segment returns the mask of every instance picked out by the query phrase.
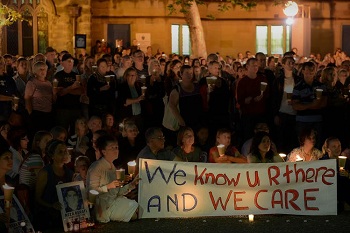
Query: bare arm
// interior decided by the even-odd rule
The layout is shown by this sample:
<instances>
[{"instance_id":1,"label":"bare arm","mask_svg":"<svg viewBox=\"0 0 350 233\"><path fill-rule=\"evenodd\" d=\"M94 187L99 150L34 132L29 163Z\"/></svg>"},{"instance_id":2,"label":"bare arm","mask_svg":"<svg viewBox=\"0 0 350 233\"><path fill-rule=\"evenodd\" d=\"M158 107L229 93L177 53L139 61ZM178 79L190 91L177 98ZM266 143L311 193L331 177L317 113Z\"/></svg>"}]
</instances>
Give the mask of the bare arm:
<instances>
[{"instance_id":1,"label":"bare arm","mask_svg":"<svg viewBox=\"0 0 350 233\"><path fill-rule=\"evenodd\" d=\"M72 84L72 85L65 88L64 88L58 92L59 97L60 96L63 96L69 94L76 95L80 95L84 93L84 89L83 88L80 84L80 82L76 81Z\"/></svg>"},{"instance_id":2,"label":"bare arm","mask_svg":"<svg viewBox=\"0 0 350 233\"><path fill-rule=\"evenodd\" d=\"M53 208L57 210L60 210L62 207L60 203L58 202L52 204L47 202L44 200L42 198L45 188L45 187L47 184L47 171L43 170L40 170L37 176L37 181L35 191L35 198L37 202L37 203L48 208Z\"/></svg>"},{"instance_id":3,"label":"bare arm","mask_svg":"<svg viewBox=\"0 0 350 233\"><path fill-rule=\"evenodd\" d=\"M326 96L322 96L322 98L320 100L316 99L313 100L313 102L307 103L301 103L300 100L292 100L292 106L294 110L299 111L310 109L319 109L325 107L327 104L327 98Z\"/></svg>"},{"instance_id":4,"label":"bare arm","mask_svg":"<svg viewBox=\"0 0 350 233\"><path fill-rule=\"evenodd\" d=\"M25 107L28 113L31 114L33 110L32 105L32 97L25 97Z\"/></svg>"},{"instance_id":5,"label":"bare arm","mask_svg":"<svg viewBox=\"0 0 350 233\"><path fill-rule=\"evenodd\" d=\"M169 101L169 106L171 110L174 115L178 120L180 125L183 126L185 126L185 122L180 113L177 107L179 103L179 94L177 90L173 89L170 94Z\"/></svg>"},{"instance_id":6,"label":"bare arm","mask_svg":"<svg viewBox=\"0 0 350 233\"><path fill-rule=\"evenodd\" d=\"M143 100L144 100L145 97L142 95L139 96L139 97L132 99L133 98L126 99L126 101L124 105L124 106L128 106L133 104L138 103Z\"/></svg>"},{"instance_id":7,"label":"bare arm","mask_svg":"<svg viewBox=\"0 0 350 233\"><path fill-rule=\"evenodd\" d=\"M12 101L12 98L14 97L10 96L0 95L0 101Z\"/></svg>"}]
</instances>

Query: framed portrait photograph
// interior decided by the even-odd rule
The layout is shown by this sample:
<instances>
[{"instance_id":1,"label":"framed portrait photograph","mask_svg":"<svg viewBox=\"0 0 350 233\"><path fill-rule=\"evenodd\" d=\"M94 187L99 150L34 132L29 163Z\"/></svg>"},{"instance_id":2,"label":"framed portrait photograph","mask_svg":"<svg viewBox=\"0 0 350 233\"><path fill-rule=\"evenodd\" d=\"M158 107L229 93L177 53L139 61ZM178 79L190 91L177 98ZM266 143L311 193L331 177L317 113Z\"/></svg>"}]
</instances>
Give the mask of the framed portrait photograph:
<instances>
[{"instance_id":1,"label":"framed portrait photograph","mask_svg":"<svg viewBox=\"0 0 350 233\"><path fill-rule=\"evenodd\" d=\"M0 196L0 214L5 213L9 215L10 219L8 227L8 232L10 233L31 232L35 232L33 227L21 204L15 195L13 195L13 198L11 207L6 211L5 207L4 196Z\"/></svg>"},{"instance_id":2,"label":"framed portrait photograph","mask_svg":"<svg viewBox=\"0 0 350 233\"><path fill-rule=\"evenodd\" d=\"M75 34L75 48L84 48L85 50L86 46L86 34Z\"/></svg>"},{"instance_id":3,"label":"framed portrait photograph","mask_svg":"<svg viewBox=\"0 0 350 233\"><path fill-rule=\"evenodd\" d=\"M79 227L79 229L85 228L87 227L86 220L90 218L90 214L88 206L87 198L86 197L86 193L83 181L78 181L56 185L56 188L59 201L62 205L61 214L64 230L65 232L72 231L74 227Z\"/></svg>"}]
</instances>

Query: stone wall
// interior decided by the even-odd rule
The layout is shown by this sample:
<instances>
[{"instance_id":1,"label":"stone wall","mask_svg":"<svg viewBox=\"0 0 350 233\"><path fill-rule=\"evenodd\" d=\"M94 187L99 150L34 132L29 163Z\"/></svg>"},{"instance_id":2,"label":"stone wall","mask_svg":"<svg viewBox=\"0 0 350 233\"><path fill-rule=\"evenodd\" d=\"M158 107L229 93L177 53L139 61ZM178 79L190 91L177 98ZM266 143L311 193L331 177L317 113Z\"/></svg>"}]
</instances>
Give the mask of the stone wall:
<instances>
[{"instance_id":1,"label":"stone wall","mask_svg":"<svg viewBox=\"0 0 350 233\"><path fill-rule=\"evenodd\" d=\"M57 15L53 17L50 27L50 38L49 36L50 45L58 51L67 50L74 55L73 28L74 18L70 16L69 7L73 5L77 5L80 9L80 15L76 19L76 34L87 34L87 45L91 44L91 9L90 0L54 0L57 11Z\"/></svg>"},{"instance_id":2,"label":"stone wall","mask_svg":"<svg viewBox=\"0 0 350 233\"><path fill-rule=\"evenodd\" d=\"M100 0L91 2L92 16L92 20L91 41L107 37L107 28L108 24L131 24L131 39L134 39L136 33L151 33L152 46L154 50L159 49L167 53L171 53L171 24L186 24L181 14L177 14L169 16L166 7L171 1L161 0L144 0L132 1ZM239 52L243 52L247 50L255 52L255 25L281 25L285 24L286 17L282 10L282 6L275 6L270 3L260 4L255 8L248 11L235 7L224 13L217 11L217 3L211 3L199 6L203 24L208 52L214 52L219 51L224 55L229 54L234 56ZM311 2L303 1L303 5L310 5L312 21L311 30L311 52L321 52L323 55L328 52L333 51L337 47L341 47L342 25L350 23L349 13L350 9L350 3L341 1L332 5L326 2L321 3L313 1ZM214 20L210 20L205 16L212 15L217 18Z\"/></svg>"}]
</instances>

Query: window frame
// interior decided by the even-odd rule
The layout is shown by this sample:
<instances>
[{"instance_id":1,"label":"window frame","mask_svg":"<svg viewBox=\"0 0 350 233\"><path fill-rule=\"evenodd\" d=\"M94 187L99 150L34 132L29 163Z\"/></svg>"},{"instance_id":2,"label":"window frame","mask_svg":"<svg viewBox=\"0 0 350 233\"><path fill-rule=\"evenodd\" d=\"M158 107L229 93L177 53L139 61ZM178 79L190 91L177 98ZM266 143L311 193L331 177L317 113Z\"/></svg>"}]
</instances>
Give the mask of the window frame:
<instances>
[{"instance_id":1,"label":"window frame","mask_svg":"<svg viewBox=\"0 0 350 233\"><path fill-rule=\"evenodd\" d=\"M257 30L258 27L267 27L267 46L266 50L267 52L266 54L270 56L273 55L277 55L279 54L272 53L272 29L277 26L280 27L282 26L283 27L282 38L282 51L283 53L279 55L281 55L287 51L291 50L291 27L290 25L280 24L268 24L270 25L257 24L255 28L256 28L255 33L256 33L255 38L256 44L255 46L256 52L260 52L262 51L258 51L257 43L258 39ZM289 35L289 38L286 37Z\"/></svg>"}]
</instances>

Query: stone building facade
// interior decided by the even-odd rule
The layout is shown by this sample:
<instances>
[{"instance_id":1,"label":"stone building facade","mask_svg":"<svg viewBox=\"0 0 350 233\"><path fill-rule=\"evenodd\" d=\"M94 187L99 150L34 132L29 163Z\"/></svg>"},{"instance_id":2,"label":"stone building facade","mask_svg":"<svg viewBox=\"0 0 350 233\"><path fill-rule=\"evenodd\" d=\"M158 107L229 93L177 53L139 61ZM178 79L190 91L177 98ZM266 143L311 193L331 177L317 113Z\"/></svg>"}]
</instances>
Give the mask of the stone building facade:
<instances>
[{"instance_id":1,"label":"stone building facade","mask_svg":"<svg viewBox=\"0 0 350 233\"><path fill-rule=\"evenodd\" d=\"M72 53L78 53L82 51L74 49L74 34L85 34L87 38L86 42L87 46L86 50L88 54L96 40L106 40L112 48L116 46L116 40L123 37L124 45L130 45L136 37L146 39L148 44L152 46L154 52L158 49L167 53L171 53L174 36L172 32L172 25L186 25L183 15L179 12L170 16L167 6L172 0L30 0L3 0L3 2L10 2L12 6L27 15L30 23L26 22L19 22L12 26L2 28L2 54L10 52L28 56L32 53L42 52L45 46L53 46L58 51L67 50ZM257 26L261 25L269 27L276 25L280 25L286 28L286 19L281 6L274 6L271 1L262 1L257 7L247 11L235 6L223 13L217 10L218 3L212 2L199 6L200 13L204 30L208 52L219 52L224 55L232 55L249 50L253 53L257 52ZM296 20L299 25L291 25L291 35L284 34L285 37L290 36L290 41L284 42L282 49L286 50L290 47L297 47L306 55L311 52L319 52L323 55L328 52L334 51L337 47L344 48L350 55L350 47L346 47L350 38L350 2L342 0L328 1L306 1L298 0L303 12L296 16ZM310 25L299 20L304 17L310 19ZM211 19L208 15L214 16L215 20ZM305 44L307 48L299 48Z\"/></svg>"}]
</instances>

